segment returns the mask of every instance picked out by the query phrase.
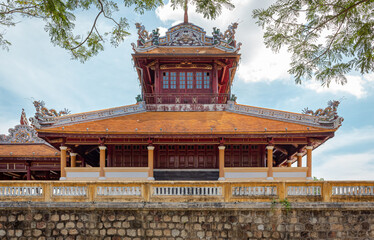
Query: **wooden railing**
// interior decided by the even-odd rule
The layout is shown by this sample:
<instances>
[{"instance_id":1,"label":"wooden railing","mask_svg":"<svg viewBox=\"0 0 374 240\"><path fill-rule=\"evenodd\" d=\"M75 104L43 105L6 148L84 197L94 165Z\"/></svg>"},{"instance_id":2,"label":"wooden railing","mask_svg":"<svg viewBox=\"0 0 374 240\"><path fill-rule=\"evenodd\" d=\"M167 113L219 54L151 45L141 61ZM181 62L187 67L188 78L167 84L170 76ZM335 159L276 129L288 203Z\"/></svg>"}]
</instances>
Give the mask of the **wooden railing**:
<instances>
[{"instance_id":1,"label":"wooden railing","mask_svg":"<svg viewBox=\"0 0 374 240\"><path fill-rule=\"evenodd\" d=\"M138 182L110 182L96 181L78 182L68 181L64 182L58 181L0 181L0 201L5 202L13 201L58 202L267 202L286 199L291 202L295 201L300 202L346 202L369 201L374 202L374 181L270 181L248 182L200 182L186 181L174 182L170 181Z\"/></svg>"}]
</instances>

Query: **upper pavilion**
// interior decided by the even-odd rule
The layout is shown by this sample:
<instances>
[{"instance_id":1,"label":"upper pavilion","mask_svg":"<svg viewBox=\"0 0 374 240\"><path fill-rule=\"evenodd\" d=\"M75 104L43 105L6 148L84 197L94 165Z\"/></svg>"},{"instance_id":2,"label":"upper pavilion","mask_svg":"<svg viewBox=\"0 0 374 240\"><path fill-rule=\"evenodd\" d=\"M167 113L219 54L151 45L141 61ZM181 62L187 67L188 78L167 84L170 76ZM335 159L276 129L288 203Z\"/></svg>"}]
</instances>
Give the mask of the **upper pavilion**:
<instances>
[{"instance_id":1,"label":"upper pavilion","mask_svg":"<svg viewBox=\"0 0 374 240\"><path fill-rule=\"evenodd\" d=\"M157 106L162 109L168 107L179 108L168 104L226 104L230 96L230 87L235 75L236 70L240 56L239 52L241 43L237 43L235 39L235 34L238 24L234 23L229 26L227 30L223 33L218 29L214 28L213 32L213 36L207 36L205 30L189 22L185 22L169 28L164 37L160 37L157 29L152 31L152 33L148 33L143 25L136 24L138 31L138 39L137 44L133 44L134 53L132 56L139 75L140 83L142 87L142 98L146 104L166 104L169 106ZM184 108L184 110L197 110L194 108ZM206 106L201 110L206 110Z\"/></svg>"},{"instance_id":2,"label":"upper pavilion","mask_svg":"<svg viewBox=\"0 0 374 240\"><path fill-rule=\"evenodd\" d=\"M61 150L61 179L155 179L221 179L310 179L312 175L312 150L316 148L332 137L343 120L337 116L335 103L316 116L282 111L238 104L235 97L231 94L231 87L240 57L239 51L241 44L236 42L235 35L238 24L233 22L224 33L214 27L211 37L200 27L186 21L170 28L162 38L157 29L149 33L142 24L136 24L138 35L137 43L132 44L134 52L132 55L141 86L141 93L137 98L137 104L114 108L55 117L48 113L48 109L39 107L32 121L40 137ZM307 156L306 166L302 166L303 155ZM79 168L76 164L76 157L83 163ZM297 161L297 167L290 166Z\"/></svg>"}]
</instances>

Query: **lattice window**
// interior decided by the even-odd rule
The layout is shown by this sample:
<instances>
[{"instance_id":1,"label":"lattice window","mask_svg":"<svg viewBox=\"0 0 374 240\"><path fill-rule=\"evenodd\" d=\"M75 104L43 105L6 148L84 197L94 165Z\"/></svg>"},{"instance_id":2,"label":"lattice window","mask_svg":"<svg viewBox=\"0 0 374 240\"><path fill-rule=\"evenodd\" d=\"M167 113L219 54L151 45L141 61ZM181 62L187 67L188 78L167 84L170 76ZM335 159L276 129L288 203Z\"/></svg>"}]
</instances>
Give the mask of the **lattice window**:
<instances>
[{"instance_id":1,"label":"lattice window","mask_svg":"<svg viewBox=\"0 0 374 240\"><path fill-rule=\"evenodd\" d=\"M209 89L210 87L210 79L209 72L204 72L204 89Z\"/></svg>"},{"instance_id":2,"label":"lattice window","mask_svg":"<svg viewBox=\"0 0 374 240\"><path fill-rule=\"evenodd\" d=\"M193 72L187 72L187 89L193 89Z\"/></svg>"},{"instance_id":3,"label":"lattice window","mask_svg":"<svg viewBox=\"0 0 374 240\"><path fill-rule=\"evenodd\" d=\"M201 89L202 87L202 72L196 72L196 87L197 89Z\"/></svg>"},{"instance_id":4,"label":"lattice window","mask_svg":"<svg viewBox=\"0 0 374 240\"><path fill-rule=\"evenodd\" d=\"M169 87L169 72L163 72L163 89L168 89Z\"/></svg>"},{"instance_id":5,"label":"lattice window","mask_svg":"<svg viewBox=\"0 0 374 240\"><path fill-rule=\"evenodd\" d=\"M185 89L185 83L186 85L185 78L185 72L180 72L179 75L179 88L181 89Z\"/></svg>"},{"instance_id":6,"label":"lattice window","mask_svg":"<svg viewBox=\"0 0 374 240\"><path fill-rule=\"evenodd\" d=\"M170 88L172 89L176 89L176 79L177 73L175 72L170 72Z\"/></svg>"}]
</instances>

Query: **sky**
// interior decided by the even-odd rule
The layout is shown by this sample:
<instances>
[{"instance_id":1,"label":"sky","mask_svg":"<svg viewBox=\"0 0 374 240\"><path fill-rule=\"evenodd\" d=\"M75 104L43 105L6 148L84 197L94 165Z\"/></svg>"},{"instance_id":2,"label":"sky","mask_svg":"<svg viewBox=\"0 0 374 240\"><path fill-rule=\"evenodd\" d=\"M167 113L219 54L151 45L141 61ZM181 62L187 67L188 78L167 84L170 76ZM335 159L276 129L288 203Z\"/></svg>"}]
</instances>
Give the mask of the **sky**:
<instances>
[{"instance_id":1,"label":"sky","mask_svg":"<svg viewBox=\"0 0 374 240\"><path fill-rule=\"evenodd\" d=\"M163 34L170 27L183 21L183 13L181 9L173 11L166 0L167 5L141 15L137 14L131 9L123 7L114 17L125 16L129 21L131 34L117 49L105 43L105 51L83 64L70 58L69 52L52 45L41 20L19 18L16 27L0 29L12 44L9 51L0 50L0 134L8 134L8 129L18 125L22 108L24 108L28 117L34 116L35 110L32 104L33 99L46 101L46 107L60 110L67 108L73 113L83 112L126 105L135 103L135 96L140 93L138 77L131 59L132 48L131 43L136 41L137 37L135 23L140 22L150 31L158 27ZM313 176L327 180L374 180L374 73L362 75L353 72L347 75L348 83L343 86L332 83L328 89L311 80L296 86L293 78L287 73L291 56L285 49L276 54L267 49L263 43L263 31L255 23L251 16L252 9L268 7L270 1L234 0L235 10L224 9L222 15L215 20L208 20L197 14L191 6L189 10L189 22L204 28L209 36L214 26L224 31L233 22L240 23L236 32L236 40L242 43L240 64L234 80L232 92L238 97L237 103L300 113L306 106L310 109L326 108L328 100L342 100L337 113L344 118L343 124L336 133L335 137L313 151ZM88 31L95 16L93 11L77 15L77 31ZM98 27L103 30L111 28L110 22L100 21Z\"/></svg>"}]
</instances>

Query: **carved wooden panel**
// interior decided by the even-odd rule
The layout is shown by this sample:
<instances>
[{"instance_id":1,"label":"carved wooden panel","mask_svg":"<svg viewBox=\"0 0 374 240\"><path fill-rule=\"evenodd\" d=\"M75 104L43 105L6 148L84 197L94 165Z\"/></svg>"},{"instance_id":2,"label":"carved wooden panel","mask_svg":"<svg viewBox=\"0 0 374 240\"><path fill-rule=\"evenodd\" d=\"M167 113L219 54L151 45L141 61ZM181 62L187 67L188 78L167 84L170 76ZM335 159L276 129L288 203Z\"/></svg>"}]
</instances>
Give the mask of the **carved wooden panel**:
<instances>
[{"instance_id":1,"label":"carved wooden panel","mask_svg":"<svg viewBox=\"0 0 374 240\"><path fill-rule=\"evenodd\" d=\"M262 154L261 149L259 145L226 145L225 154L225 167L262 167L261 154Z\"/></svg>"},{"instance_id":2,"label":"carved wooden panel","mask_svg":"<svg viewBox=\"0 0 374 240\"><path fill-rule=\"evenodd\" d=\"M148 163L148 153L147 146L145 145L118 145L114 147L112 162L114 164L111 166L116 167L147 167Z\"/></svg>"},{"instance_id":3,"label":"carved wooden panel","mask_svg":"<svg viewBox=\"0 0 374 240\"><path fill-rule=\"evenodd\" d=\"M157 147L155 168L164 169L199 169L214 168L218 168L217 157L217 146L211 145L162 145Z\"/></svg>"}]
</instances>

